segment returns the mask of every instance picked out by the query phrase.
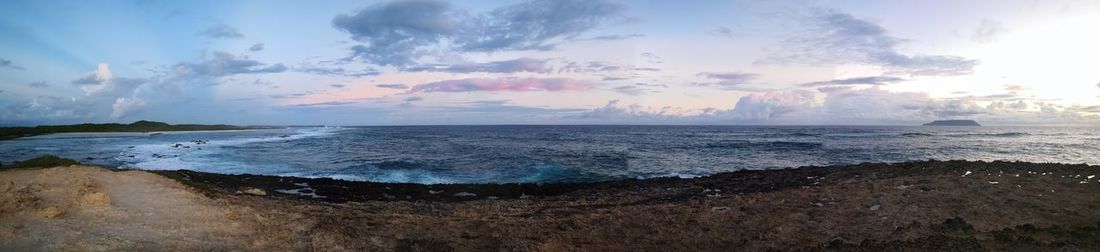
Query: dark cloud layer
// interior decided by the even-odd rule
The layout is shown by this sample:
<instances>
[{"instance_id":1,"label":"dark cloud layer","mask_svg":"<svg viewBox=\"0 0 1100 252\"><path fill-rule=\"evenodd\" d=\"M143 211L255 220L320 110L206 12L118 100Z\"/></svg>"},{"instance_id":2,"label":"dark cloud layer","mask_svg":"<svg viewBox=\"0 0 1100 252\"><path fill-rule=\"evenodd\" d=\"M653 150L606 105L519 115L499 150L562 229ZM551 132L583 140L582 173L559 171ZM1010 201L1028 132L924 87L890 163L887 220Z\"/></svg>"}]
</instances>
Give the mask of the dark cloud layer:
<instances>
[{"instance_id":1,"label":"dark cloud layer","mask_svg":"<svg viewBox=\"0 0 1100 252\"><path fill-rule=\"evenodd\" d=\"M519 92L542 91L554 92L563 91L581 91L589 89L591 84L581 81L563 78L550 78L546 79L532 78L517 79L513 78L492 79L478 78L472 78L468 79L448 80L416 85L408 93L431 92L470 92L493 91L504 91Z\"/></svg>"},{"instance_id":2,"label":"dark cloud layer","mask_svg":"<svg viewBox=\"0 0 1100 252\"><path fill-rule=\"evenodd\" d=\"M6 68L18 70L24 70L24 68L15 64L11 61L6 59L0 59L0 68Z\"/></svg>"},{"instance_id":3,"label":"dark cloud layer","mask_svg":"<svg viewBox=\"0 0 1100 252\"><path fill-rule=\"evenodd\" d=\"M237 74L274 73L283 72L289 69L281 63L268 65L257 61L245 58L240 58L225 52L215 51L212 55L212 57L196 63L187 62L179 63L173 66L173 70L177 75L177 77L209 77L214 78Z\"/></svg>"},{"instance_id":4,"label":"dark cloud layer","mask_svg":"<svg viewBox=\"0 0 1100 252\"><path fill-rule=\"evenodd\" d=\"M697 74L697 76L714 80L714 82L695 83L699 86L716 86L725 89L736 90L743 89L753 81L760 77L760 74L733 72L721 73L714 73L705 72Z\"/></svg>"},{"instance_id":5,"label":"dark cloud layer","mask_svg":"<svg viewBox=\"0 0 1100 252\"><path fill-rule=\"evenodd\" d=\"M633 96L637 96L642 94L646 92L646 90L637 86L631 85L626 85L622 86L619 86L611 89L613 91L624 94Z\"/></svg>"},{"instance_id":6,"label":"dark cloud layer","mask_svg":"<svg viewBox=\"0 0 1100 252\"><path fill-rule=\"evenodd\" d=\"M884 85L897 82L905 81L906 79L897 77L887 76L872 76L868 77L861 77L842 79L812 82L800 84L800 86L807 87L838 85Z\"/></svg>"},{"instance_id":7,"label":"dark cloud layer","mask_svg":"<svg viewBox=\"0 0 1100 252\"><path fill-rule=\"evenodd\" d=\"M412 0L408 1L395 1L375 4L349 15L337 15L332 22L334 27L351 35L352 39L364 43L351 47L352 55L347 59L356 59L375 64L404 66L414 64L419 57L431 54L447 41L445 50L461 52L490 52L516 50L549 50L562 40L571 39L618 16L625 8L620 4L604 1L564 0L533 0L499 8L485 13L472 15L454 8L450 3L436 0Z\"/></svg>"},{"instance_id":8,"label":"dark cloud layer","mask_svg":"<svg viewBox=\"0 0 1100 252\"><path fill-rule=\"evenodd\" d=\"M346 77L353 77L376 76L382 73L378 71L373 69L366 69L357 71L353 70L348 70L342 67L333 67L311 66L305 66L301 67L296 67L292 70L299 72L314 74L319 75L335 76Z\"/></svg>"},{"instance_id":9,"label":"dark cloud layer","mask_svg":"<svg viewBox=\"0 0 1100 252\"><path fill-rule=\"evenodd\" d=\"M481 63L467 63L448 65L437 64L416 66L403 69L405 71L410 71L414 72L423 71L462 73L485 72L483 73L513 73L522 72L545 73L551 72L552 68L547 65L547 60L534 59L530 58L519 58L519 59Z\"/></svg>"},{"instance_id":10,"label":"dark cloud layer","mask_svg":"<svg viewBox=\"0 0 1100 252\"><path fill-rule=\"evenodd\" d=\"M409 87L408 85L402 84L377 84L376 87L392 89L408 89Z\"/></svg>"}]
</instances>

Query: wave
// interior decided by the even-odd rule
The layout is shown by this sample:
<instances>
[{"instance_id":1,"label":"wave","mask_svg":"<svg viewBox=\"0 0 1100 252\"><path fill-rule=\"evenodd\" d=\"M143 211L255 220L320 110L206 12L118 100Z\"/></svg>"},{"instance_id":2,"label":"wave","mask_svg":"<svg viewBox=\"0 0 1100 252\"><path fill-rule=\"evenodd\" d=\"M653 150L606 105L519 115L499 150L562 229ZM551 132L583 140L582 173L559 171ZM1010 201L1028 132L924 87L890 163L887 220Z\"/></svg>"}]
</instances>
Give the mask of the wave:
<instances>
[{"instance_id":1,"label":"wave","mask_svg":"<svg viewBox=\"0 0 1100 252\"><path fill-rule=\"evenodd\" d=\"M759 148L767 150L805 150L822 148L823 144L819 142L807 142L785 141L771 141L763 142L741 141L723 141L721 142L710 143L705 146L707 148L725 148L738 149Z\"/></svg>"},{"instance_id":2,"label":"wave","mask_svg":"<svg viewBox=\"0 0 1100 252\"><path fill-rule=\"evenodd\" d=\"M924 133L902 133L901 136L912 137L922 137L933 136L932 134Z\"/></svg>"},{"instance_id":3,"label":"wave","mask_svg":"<svg viewBox=\"0 0 1100 252\"><path fill-rule=\"evenodd\" d=\"M294 128L294 132L285 134L275 134L258 137L218 140L196 140L176 142L163 142L134 145L125 149L115 156L115 160L121 163L120 168L128 168L154 170L171 170L184 169L214 172L235 172L240 173L253 171L262 173L264 168L247 165L237 160L226 159L222 153L224 147L235 146L254 143L289 141L333 135L345 128L333 127L315 127L313 128Z\"/></svg>"}]
</instances>

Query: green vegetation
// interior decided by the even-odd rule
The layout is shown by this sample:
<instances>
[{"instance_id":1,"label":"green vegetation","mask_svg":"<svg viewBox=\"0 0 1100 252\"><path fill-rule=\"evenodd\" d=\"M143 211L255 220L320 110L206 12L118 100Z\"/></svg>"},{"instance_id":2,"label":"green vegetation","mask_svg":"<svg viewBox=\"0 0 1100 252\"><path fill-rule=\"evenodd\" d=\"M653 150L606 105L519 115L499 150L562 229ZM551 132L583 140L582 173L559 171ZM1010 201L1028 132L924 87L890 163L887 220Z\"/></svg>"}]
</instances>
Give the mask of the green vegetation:
<instances>
[{"instance_id":1,"label":"green vegetation","mask_svg":"<svg viewBox=\"0 0 1100 252\"><path fill-rule=\"evenodd\" d=\"M2 168L28 168L37 167L42 168L49 167L66 166L79 164L79 162L71 159L62 158L57 156L48 155L41 156L23 161L19 161L15 162L10 166L6 166Z\"/></svg>"},{"instance_id":2,"label":"green vegetation","mask_svg":"<svg viewBox=\"0 0 1100 252\"><path fill-rule=\"evenodd\" d=\"M143 132L166 131L183 131L206 130L230 130L249 129L248 127L244 127L228 125L207 125L187 124L173 125L161 122L149 121L142 120L129 124L119 124L115 123L99 124L93 124L89 123L73 125L51 125L31 127L0 127L0 140L4 140L39 135L58 133L99 132Z\"/></svg>"}]
</instances>

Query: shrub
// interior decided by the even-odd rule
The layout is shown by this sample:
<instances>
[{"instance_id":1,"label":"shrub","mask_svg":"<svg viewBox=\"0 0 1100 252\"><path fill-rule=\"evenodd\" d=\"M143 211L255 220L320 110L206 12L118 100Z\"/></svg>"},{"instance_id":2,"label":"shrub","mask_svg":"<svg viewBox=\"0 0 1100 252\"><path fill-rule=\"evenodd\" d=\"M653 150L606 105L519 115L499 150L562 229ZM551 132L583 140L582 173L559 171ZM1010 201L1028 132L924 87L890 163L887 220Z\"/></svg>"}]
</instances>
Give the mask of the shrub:
<instances>
[{"instance_id":1,"label":"shrub","mask_svg":"<svg viewBox=\"0 0 1100 252\"><path fill-rule=\"evenodd\" d=\"M80 163L76 161L71 159L62 158L57 156L48 155L41 156L23 161L16 161L10 166L3 168L19 168L42 167L47 167L66 166L78 164Z\"/></svg>"}]
</instances>

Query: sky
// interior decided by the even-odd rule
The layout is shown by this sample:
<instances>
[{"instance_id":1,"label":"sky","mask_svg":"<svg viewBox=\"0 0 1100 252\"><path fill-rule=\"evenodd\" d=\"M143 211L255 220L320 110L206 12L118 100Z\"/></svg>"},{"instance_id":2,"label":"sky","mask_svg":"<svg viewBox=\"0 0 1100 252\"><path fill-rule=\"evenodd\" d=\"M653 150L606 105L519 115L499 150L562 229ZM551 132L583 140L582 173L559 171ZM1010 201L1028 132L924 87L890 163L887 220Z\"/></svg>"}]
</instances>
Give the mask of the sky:
<instances>
[{"instance_id":1,"label":"sky","mask_svg":"<svg viewBox=\"0 0 1100 252\"><path fill-rule=\"evenodd\" d=\"M972 119L988 125L1100 125L1100 1L1089 0L883 1L626 1L598 0L448 1L426 0L394 1L93 1L0 1L0 126L153 120L175 123L221 123L245 125L440 125L463 124L675 124L738 125L912 125L940 119Z\"/></svg>"}]
</instances>

